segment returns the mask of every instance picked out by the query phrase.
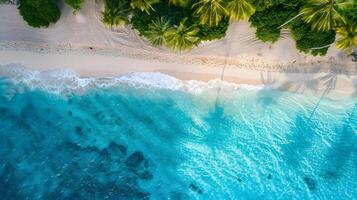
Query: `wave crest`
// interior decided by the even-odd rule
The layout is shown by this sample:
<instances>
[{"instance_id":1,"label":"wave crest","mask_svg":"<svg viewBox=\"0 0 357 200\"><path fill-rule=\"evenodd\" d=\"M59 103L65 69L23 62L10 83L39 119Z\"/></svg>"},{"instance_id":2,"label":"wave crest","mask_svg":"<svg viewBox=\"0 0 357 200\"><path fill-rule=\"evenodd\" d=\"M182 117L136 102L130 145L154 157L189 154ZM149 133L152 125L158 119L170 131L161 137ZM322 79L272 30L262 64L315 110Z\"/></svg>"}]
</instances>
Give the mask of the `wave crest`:
<instances>
[{"instance_id":1,"label":"wave crest","mask_svg":"<svg viewBox=\"0 0 357 200\"><path fill-rule=\"evenodd\" d=\"M51 93L59 94L77 92L83 92L91 88L111 88L116 86L125 84L134 87L141 87L162 89L177 90L183 91L195 94L198 94L208 89L220 88L224 88L236 90L240 89L253 90L260 89L263 87L244 84L237 84L216 79L207 82L194 80L183 81L171 76L158 72L135 72L118 76L106 77L81 77L76 72L65 69L42 71L32 70L20 65L0 65L0 75L8 78L16 84L22 84L31 89L39 89L47 91Z\"/></svg>"}]
</instances>

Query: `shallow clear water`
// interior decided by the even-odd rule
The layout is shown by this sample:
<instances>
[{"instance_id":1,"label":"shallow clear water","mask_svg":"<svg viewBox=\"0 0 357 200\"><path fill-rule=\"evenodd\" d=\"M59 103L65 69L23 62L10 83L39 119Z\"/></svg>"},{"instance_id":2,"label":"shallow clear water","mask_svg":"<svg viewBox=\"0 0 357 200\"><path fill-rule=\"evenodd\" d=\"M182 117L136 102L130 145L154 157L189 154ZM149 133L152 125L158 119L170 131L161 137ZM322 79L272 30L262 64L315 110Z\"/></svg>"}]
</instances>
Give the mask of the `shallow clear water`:
<instances>
[{"instance_id":1,"label":"shallow clear water","mask_svg":"<svg viewBox=\"0 0 357 200\"><path fill-rule=\"evenodd\" d=\"M342 98L335 100L306 95L270 90L222 89L217 100L217 89L207 89L197 94L176 90L148 87L141 88L120 84L114 87L104 88L95 87L78 93L55 94L39 89L30 89L20 84L14 85L10 79L0 79L0 195L2 199L215 199L357 199L357 116L356 99L351 97Z\"/></svg>"}]
</instances>

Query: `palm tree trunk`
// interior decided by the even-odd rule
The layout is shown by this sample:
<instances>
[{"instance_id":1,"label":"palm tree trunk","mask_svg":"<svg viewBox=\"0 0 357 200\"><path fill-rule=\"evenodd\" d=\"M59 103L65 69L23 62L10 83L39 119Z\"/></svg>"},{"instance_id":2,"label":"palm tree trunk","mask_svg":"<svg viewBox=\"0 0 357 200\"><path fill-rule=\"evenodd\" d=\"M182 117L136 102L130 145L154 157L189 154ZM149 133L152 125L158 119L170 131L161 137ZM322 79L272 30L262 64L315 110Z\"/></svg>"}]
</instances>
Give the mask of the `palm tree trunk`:
<instances>
[{"instance_id":1,"label":"palm tree trunk","mask_svg":"<svg viewBox=\"0 0 357 200\"><path fill-rule=\"evenodd\" d=\"M228 39L227 37L225 41L224 40L224 45L228 46L226 48L225 56L224 65L221 72L220 76L220 80L223 81L224 79L224 78L226 67L228 63L229 58L232 48L232 42L229 42ZM219 100L221 89L222 89L220 85L217 91L216 99L215 103L216 107L219 105L220 99ZM236 32L237 27L235 25L233 28L233 33L237 33ZM232 35L237 35L235 34L234 34Z\"/></svg>"},{"instance_id":2,"label":"palm tree trunk","mask_svg":"<svg viewBox=\"0 0 357 200\"><path fill-rule=\"evenodd\" d=\"M315 113L318 107L323 99L327 93L329 88L329 86L326 87L326 88L319 99L310 115L308 119L311 120L311 119Z\"/></svg>"},{"instance_id":3,"label":"palm tree trunk","mask_svg":"<svg viewBox=\"0 0 357 200\"><path fill-rule=\"evenodd\" d=\"M287 21L278 27L278 29L279 29L289 23L303 14L303 12L300 13Z\"/></svg>"},{"instance_id":4,"label":"palm tree trunk","mask_svg":"<svg viewBox=\"0 0 357 200\"><path fill-rule=\"evenodd\" d=\"M314 47L310 49L312 50L316 50L325 48L330 46L335 42L331 43L330 44L318 47Z\"/></svg>"},{"instance_id":5,"label":"palm tree trunk","mask_svg":"<svg viewBox=\"0 0 357 200\"><path fill-rule=\"evenodd\" d=\"M319 101L318 101L310 115L309 120L311 120L311 119L315 113L318 107L325 96L334 86L333 85L333 81L330 81L326 87L324 91L319 99Z\"/></svg>"}]
</instances>

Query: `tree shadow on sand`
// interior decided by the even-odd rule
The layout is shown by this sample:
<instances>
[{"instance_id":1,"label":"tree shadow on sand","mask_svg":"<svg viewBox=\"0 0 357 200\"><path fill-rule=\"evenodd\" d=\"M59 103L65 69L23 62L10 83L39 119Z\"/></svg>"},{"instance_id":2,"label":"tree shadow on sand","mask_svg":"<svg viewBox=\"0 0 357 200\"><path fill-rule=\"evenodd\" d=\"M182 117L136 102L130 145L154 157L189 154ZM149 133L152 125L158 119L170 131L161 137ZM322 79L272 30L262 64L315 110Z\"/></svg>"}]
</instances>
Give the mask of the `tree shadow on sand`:
<instances>
[{"instance_id":1,"label":"tree shadow on sand","mask_svg":"<svg viewBox=\"0 0 357 200\"><path fill-rule=\"evenodd\" d=\"M312 74L286 74L286 81L280 82L277 73L267 72L266 73L260 72L261 80L264 85L263 89L258 92L257 97L257 102L264 107L272 105L277 105L278 100L283 93L276 92L272 92L272 90L277 91L288 91L302 94L308 91L312 91L316 94L319 90L319 87L324 89L322 94L314 110L316 109L322 99L330 92L335 88L337 81L338 74L336 70L340 71L341 70L331 66L331 68L327 74L320 75Z\"/></svg>"},{"instance_id":2,"label":"tree shadow on sand","mask_svg":"<svg viewBox=\"0 0 357 200\"><path fill-rule=\"evenodd\" d=\"M327 94L331 92L331 91L335 89L337 82L338 75L335 71L331 70L330 69L329 73L318 78L317 79L318 82L321 83L322 83L322 87L326 89L323 90L323 92L317 103L316 103L314 108L310 115L310 119L312 118L317 109L321 102Z\"/></svg>"},{"instance_id":3,"label":"tree shadow on sand","mask_svg":"<svg viewBox=\"0 0 357 200\"><path fill-rule=\"evenodd\" d=\"M309 90L312 91L316 92L318 89L318 79L317 81L314 74L308 74L300 75L297 79L295 74L291 75L287 75L286 80L287 78L287 80L277 87L276 88L276 89L285 91L289 91L302 94Z\"/></svg>"},{"instance_id":4,"label":"tree shadow on sand","mask_svg":"<svg viewBox=\"0 0 357 200\"><path fill-rule=\"evenodd\" d=\"M350 72L346 69L342 68L334 63L329 63L327 69L329 70L325 73L318 74L314 73L290 74L286 74L286 81L277 89L282 89L291 91L299 93L303 93L309 90L316 93L320 90L322 90L324 95L329 93L335 89L337 83L338 77L343 75L349 77L350 77ZM323 66L318 66L320 67L315 67L314 71L319 72Z\"/></svg>"},{"instance_id":5,"label":"tree shadow on sand","mask_svg":"<svg viewBox=\"0 0 357 200\"><path fill-rule=\"evenodd\" d=\"M264 85L269 85L269 87L277 90L288 91L303 94L307 92L312 92L315 94L322 93L312 110L309 118L311 119L315 113L321 102L325 97L326 95L335 90L339 76L345 76L350 77L350 73L349 71L338 66L331 62L328 67L328 72L319 74L314 73L290 74L286 74L285 81L281 82L270 82ZM314 71L318 72L322 66L314 67ZM356 84L356 95L357 93L357 82ZM262 79L264 84L265 79Z\"/></svg>"}]
</instances>

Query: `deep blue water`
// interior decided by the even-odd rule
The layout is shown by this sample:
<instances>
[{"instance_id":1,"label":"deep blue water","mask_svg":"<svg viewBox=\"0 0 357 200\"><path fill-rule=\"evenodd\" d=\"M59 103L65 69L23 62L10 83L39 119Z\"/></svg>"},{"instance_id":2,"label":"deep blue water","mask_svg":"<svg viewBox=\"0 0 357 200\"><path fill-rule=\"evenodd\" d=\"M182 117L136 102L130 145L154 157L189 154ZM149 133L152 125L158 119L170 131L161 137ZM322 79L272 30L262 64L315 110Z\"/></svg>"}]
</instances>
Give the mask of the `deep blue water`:
<instances>
[{"instance_id":1,"label":"deep blue water","mask_svg":"<svg viewBox=\"0 0 357 200\"><path fill-rule=\"evenodd\" d=\"M175 199L214 199L357 199L357 117L356 98L347 97L336 100L315 96L268 90L238 90L222 89L218 99L215 98L216 90L210 90L197 94L165 89L143 88L120 85L110 88L92 88L78 94L74 93L65 95L49 93L44 90L27 88L22 85L13 85L10 79L0 79L0 199Z\"/></svg>"}]
</instances>

